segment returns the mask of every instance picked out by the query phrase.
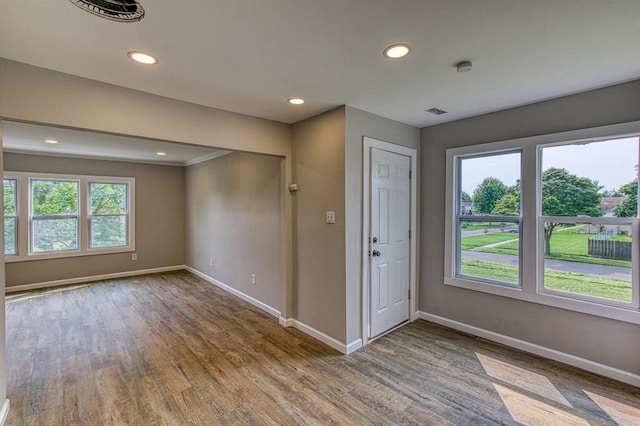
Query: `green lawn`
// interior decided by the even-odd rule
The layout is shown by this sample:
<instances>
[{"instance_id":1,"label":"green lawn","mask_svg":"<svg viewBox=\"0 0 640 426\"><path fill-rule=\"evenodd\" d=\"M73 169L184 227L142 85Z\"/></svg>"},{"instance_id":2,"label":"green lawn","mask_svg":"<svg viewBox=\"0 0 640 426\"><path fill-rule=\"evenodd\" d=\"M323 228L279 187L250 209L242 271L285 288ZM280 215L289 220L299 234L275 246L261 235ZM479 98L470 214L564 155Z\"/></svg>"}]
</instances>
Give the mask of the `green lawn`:
<instances>
[{"instance_id":1,"label":"green lawn","mask_svg":"<svg viewBox=\"0 0 640 426\"><path fill-rule=\"evenodd\" d=\"M480 261L481 260L462 259L461 271L463 275L505 282L513 284L518 284L519 279L517 267L494 262Z\"/></svg>"},{"instance_id":2,"label":"green lawn","mask_svg":"<svg viewBox=\"0 0 640 426\"><path fill-rule=\"evenodd\" d=\"M622 260L610 259L589 256L587 252L589 235L585 234L578 234L572 230L560 231L556 230L552 235L551 240L551 254L546 258L551 259L610 266L627 267L631 268L631 262ZM519 246L518 242L514 241L500 246L479 250L483 252L516 255L518 254ZM475 238L476 237L466 237L462 239L463 250L469 250L463 247L468 243L464 240ZM618 235L621 241L630 240L630 237ZM473 245L475 241L471 240L468 244ZM475 248L480 246L472 246Z\"/></svg>"},{"instance_id":3,"label":"green lawn","mask_svg":"<svg viewBox=\"0 0 640 426\"><path fill-rule=\"evenodd\" d=\"M596 277L588 275L551 271L546 271L544 279L546 288L573 293L598 297L627 302L631 302L631 283L620 280ZM462 260L462 273L466 275L516 284L518 280L518 267L498 263L474 260Z\"/></svg>"},{"instance_id":4,"label":"green lawn","mask_svg":"<svg viewBox=\"0 0 640 426\"><path fill-rule=\"evenodd\" d=\"M632 238L631 237L627 235L620 234L611 238L612 241L627 242L632 242Z\"/></svg>"},{"instance_id":5,"label":"green lawn","mask_svg":"<svg viewBox=\"0 0 640 426\"><path fill-rule=\"evenodd\" d=\"M484 234L465 237L462 238L462 250L469 250L487 245L492 244L499 242L511 240L519 238L517 233L501 232L494 232L492 233Z\"/></svg>"}]
</instances>

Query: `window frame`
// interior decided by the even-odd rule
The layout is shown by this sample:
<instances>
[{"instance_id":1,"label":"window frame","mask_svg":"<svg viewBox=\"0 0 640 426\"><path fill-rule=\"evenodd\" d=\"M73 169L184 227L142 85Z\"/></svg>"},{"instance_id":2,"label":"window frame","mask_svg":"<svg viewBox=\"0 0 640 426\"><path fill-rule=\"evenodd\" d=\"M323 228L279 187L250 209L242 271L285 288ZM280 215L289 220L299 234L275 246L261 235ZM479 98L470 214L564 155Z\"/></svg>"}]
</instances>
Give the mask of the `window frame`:
<instances>
[{"instance_id":1,"label":"window frame","mask_svg":"<svg viewBox=\"0 0 640 426\"><path fill-rule=\"evenodd\" d=\"M91 251L122 248L123 247L127 247L131 238L131 233L130 214L132 206L131 205L131 183L122 181L116 182L111 179L93 179L87 181L87 195L86 199L87 205L87 212L88 228L87 226L88 238L87 249ZM103 184L109 184L126 185L126 214L94 214L92 210L91 185L92 183ZM121 246L96 247L92 247L92 229L94 216L97 217L125 217L127 224L126 244Z\"/></svg>"},{"instance_id":2,"label":"window frame","mask_svg":"<svg viewBox=\"0 0 640 426\"><path fill-rule=\"evenodd\" d=\"M28 199L29 203L28 214L28 220L29 226L28 233L29 237L28 256L41 255L45 255L57 253L75 253L80 251L81 246L80 242L81 238L80 219L80 201L81 183L79 179L68 179L48 178L28 176ZM77 205L75 214L38 215L35 215L33 211L33 186L34 182L46 182L44 181L75 183L77 188L76 207ZM36 252L34 249L35 243L35 224L40 220L55 220L57 219L75 219L76 237L77 247L65 250L45 250Z\"/></svg>"},{"instance_id":3,"label":"window frame","mask_svg":"<svg viewBox=\"0 0 640 426\"><path fill-rule=\"evenodd\" d=\"M638 264L640 258L639 241L634 241L632 268L632 303L611 301L589 296L581 296L544 288L542 278L544 274L544 238L542 229L544 217L541 210L542 190L540 182L541 176L541 151L543 146L560 145L572 143L586 143L630 137L638 137L640 133L640 121L578 130L446 149L445 222L444 284L465 289L564 309L636 324L640 324L640 268ZM521 160L521 222L520 231L521 281L522 287L514 287L489 283L456 275L457 225L456 221L457 207L457 193L459 185L458 157L465 157L498 154L519 149L522 153ZM632 223L633 232L640 228L638 217L632 218L588 218L589 222L598 223L604 221ZM576 219L571 217L562 217L563 221ZM585 221L584 217L577 221Z\"/></svg>"},{"instance_id":4,"label":"window frame","mask_svg":"<svg viewBox=\"0 0 640 426\"><path fill-rule=\"evenodd\" d=\"M522 188L522 150L517 148L477 154L473 153L469 155L460 155L455 157L455 172L456 177L455 192L454 196L455 200L455 224L454 267L453 275L458 278L465 280L469 280L496 286L503 286L511 288L522 288L523 277L522 268L522 196L520 202L520 216L475 215L466 215L460 213L460 203L462 191L462 161L466 159L472 159L483 158L501 155L516 154L520 154L520 185ZM518 255L518 283L512 283L467 275L462 273L462 268L461 243L462 239L460 223L464 221L479 222L493 221L498 222L510 222L517 223L518 229L519 250Z\"/></svg>"},{"instance_id":5,"label":"window frame","mask_svg":"<svg viewBox=\"0 0 640 426\"><path fill-rule=\"evenodd\" d=\"M5 222L7 218L8 219L14 219L14 253L10 254L3 253L6 258L14 257L18 255L18 241L19 213L20 215L19 206L18 179L14 177L3 177L3 185L5 180L11 180L15 181L14 202L14 216L8 216L4 215L4 205L3 208L3 218ZM4 231L6 233L6 225Z\"/></svg>"},{"instance_id":6,"label":"window frame","mask_svg":"<svg viewBox=\"0 0 640 426\"><path fill-rule=\"evenodd\" d=\"M97 176L5 171L3 179L16 179L17 183L16 195L17 201L16 255L8 255L4 258L6 263L51 259L131 252L135 252L135 178L127 177ZM78 250L32 252L32 241L31 192L31 180L44 180L77 181L79 186L78 203ZM101 248L91 248L89 239L90 235L89 209L89 185L94 182L102 183L127 184L127 195L128 217L127 226L128 244L124 246Z\"/></svg>"}]
</instances>

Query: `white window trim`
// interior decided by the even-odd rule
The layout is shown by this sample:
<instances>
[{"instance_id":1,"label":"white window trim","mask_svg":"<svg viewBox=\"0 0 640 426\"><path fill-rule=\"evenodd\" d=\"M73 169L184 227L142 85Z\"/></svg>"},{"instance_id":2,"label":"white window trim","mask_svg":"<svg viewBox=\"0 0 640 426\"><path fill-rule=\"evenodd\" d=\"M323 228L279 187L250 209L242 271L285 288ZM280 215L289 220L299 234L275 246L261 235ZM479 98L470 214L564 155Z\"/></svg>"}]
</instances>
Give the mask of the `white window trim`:
<instances>
[{"instance_id":1,"label":"white window trim","mask_svg":"<svg viewBox=\"0 0 640 426\"><path fill-rule=\"evenodd\" d=\"M539 243L543 233L538 232L539 223L541 190L539 186L540 160L539 145L562 144L568 142L592 142L602 140L637 136L640 132L640 121L503 141L447 149L446 154L444 284L503 297L511 298L631 323L640 324L640 313L638 295L640 289L638 267L638 241L634 241L634 258L632 284L637 289L633 293L633 299L630 304L598 303L597 298L566 296L561 292L540 288L537 278L544 266L543 246ZM456 157L477 154L497 154L516 150L522 149L521 165L522 217L521 228L522 284L521 288L488 283L456 276L456 229L455 225L456 199L455 195L458 182ZM634 222L637 230L638 218L620 218L612 221ZM608 218L592 218L593 222L603 222L612 220Z\"/></svg>"},{"instance_id":2,"label":"white window trim","mask_svg":"<svg viewBox=\"0 0 640 426\"><path fill-rule=\"evenodd\" d=\"M89 252L124 249L129 248L131 244L129 243L133 237L132 228L134 224L131 212L133 208L133 199L131 195L134 187L133 178L117 181L116 180L103 177L100 178L88 179L85 187L86 193L87 223L87 243L86 248ZM90 184L92 183L117 184L126 184L128 187L126 204L127 202L127 214L109 215L95 215L99 217L110 216L127 216L127 221L128 232L127 245L109 248L95 247L91 247L91 224L94 216L91 211L91 193Z\"/></svg>"},{"instance_id":3,"label":"white window trim","mask_svg":"<svg viewBox=\"0 0 640 426\"><path fill-rule=\"evenodd\" d=\"M16 245L17 251L16 255L5 255L6 263L97 255L131 252L135 251L135 178L129 177L117 177L39 173L5 171L4 179L17 179L17 228ZM79 226L78 235L79 249L71 250L56 252L31 253L31 246L30 224L31 226L29 183L30 179L42 179L74 181L79 181ZM110 183L123 183L128 184L128 195L127 204L129 208L128 233L128 245L124 246L107 248L89 248L89 241L89 187L89 182Z\"/></svg>"},{"instance_id":4,"label":"white window trim","mask_svg":"<svg viewBox=\"0 0 640 426\"><path fill-rule=\"evenodd\" d=\"M7 256L15 256L18 252L18 244L17 237L18 231L17 227L19 220L18 213L19 215L17 202L18 198L18 183L17 179L13 178L4 178L10 180L15 180L16 182L15 186L14 201L15 204L14 209L14 216L3 216L3 220L10 219L14 219L14 248L15 254L4 255ZM4 250L4 246L2 249Z\"/></svg>"}]
</instances>

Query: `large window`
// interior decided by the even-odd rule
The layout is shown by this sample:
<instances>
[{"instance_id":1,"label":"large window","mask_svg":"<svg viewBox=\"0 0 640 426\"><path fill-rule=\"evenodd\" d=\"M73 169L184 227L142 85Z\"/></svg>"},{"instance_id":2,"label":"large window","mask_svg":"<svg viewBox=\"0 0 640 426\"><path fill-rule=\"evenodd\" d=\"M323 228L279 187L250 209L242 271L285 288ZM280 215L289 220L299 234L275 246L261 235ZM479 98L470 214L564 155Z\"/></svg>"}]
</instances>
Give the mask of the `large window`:
<instances>
[{"instance_id":1,"label":"large window","mask_svg":"<svg viewBox=\"0 0 640 426\"><path fill-rule=\"evenodd\" d=\"M37 259L121 252L134 250L134 217L133 213L134 179L130 178L54 175L6 172L4 180L5 238L5 253L8 262Z\"/></svg>"},{"instance_id":2,"label":"large window","mask_svg":"<svg viewBox=\"0 0 640 426\"><path fill-rule=\"evenodd\" d=\"M452 149L447 151L447 225L445 283L474 290L640 323L640 252L636 236L638 231L638 176L640 123L604 128ZM620 129L633 131L616 133Z\"/></svg>"},{"instance_id":3,"label":"large window","mask_svg":"<svg viewBox=\"0 0 640 426\"><path fill-rule=\"evenodd\" d=\"M90 214L90 248L119 247L127 246L128 236L128 183L93 182L89 182Z\"/></svg>"},{"instance_id":4,"label":"large window","mask_svg":"<svg viewBox=\"0 0 640 426\"><path fill-rule=\"evenodd\" d=\"M17 233L17 198L16 194L17 188L17 179L3 179L4 201L4 251L5 255L15 255L17 251L16 239Z\"/></svg>"},{"instance_id":5,"label":"large window","mask_svg":"<svg viewBox=\"0 0 640 426\"><path fill-rule=\"evenodd\" d=\"M459 171L456 221L457 229L457 244L456 269L457 275L471 278L491 284L521 286L520 268L520 168L521 156L520 151L486 155L459 157L457 166Z\"/></svg>"},{"instance_id":6,"label":"large window","mask_svg":"<svg viewBox=\"0 0 640 426\"><path fill-rule=\"evenodd\" d=\"M79 232L79 181L73 181L46 179L30 179L30 217L31 253L65 251L77 250L79 246L78 236Z\"/></svg>"},{"instance_id":7,"label":"large window","mask_svg":"<svg viewBox=\"0 0 640 426\"><path fill-rule=\"evenodd\" d=\"M540 232L544 240L542 245L544 269L542 280L544 290L567 296L613 304L627 304L632 302L632 267L637 205L638 182L637 175L639 137L599 141L586 144L571 144L540 147L541 169L539 184L541 189L540 206Z\"/></svg>"}]
</instances>

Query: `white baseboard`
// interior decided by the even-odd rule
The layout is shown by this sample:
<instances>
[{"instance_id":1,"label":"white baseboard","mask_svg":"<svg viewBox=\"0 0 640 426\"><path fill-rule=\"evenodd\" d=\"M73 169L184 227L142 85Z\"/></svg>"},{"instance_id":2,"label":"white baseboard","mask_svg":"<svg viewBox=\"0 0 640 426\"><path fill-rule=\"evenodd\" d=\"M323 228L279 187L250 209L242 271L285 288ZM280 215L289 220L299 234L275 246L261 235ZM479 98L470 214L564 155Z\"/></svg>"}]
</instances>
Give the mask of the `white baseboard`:
<instances>
[{"instance_id":1,"label":"white baseboard","mask_svg":"<svg viewBox=\"0 0 640 426\"><path fill-rule=\"evenodd\" d=\"M106 274L88 276L66 279L28 284L5 287L5 293L10 293L14 292L31 290L61 286L81 283L85 283L97 281L142 275L175 271L185 269L185 265L176 265L172 266L138 270L128 271Z\"/></svg>"},{"instance_id":2,"label":"white baseboard","mask_svg":"<svg viewBox=\"0 0 640 426\"><path fill-rule=\"evenodd\" d=\"M4 425L8 416L8 415L10 408L10 403L9 399L6 399L0 411L0 425Z\"/></svg>"},{"instance_id":3,"label":"white baseboard","mask_svg":"<svg viewBox=\"0 0 640 426\"><path fill-rule=\"evenodd\" d=\"M640 388L640 376L629 372L572 355L549 348L518 339L456 321L424 312L419 312L419 317L424 320L480 337L553 360L557 361L588 371L607 377L621 381Z\"/></svg>"},{"instance_id":4,"label":"white baseboard","mask_svg":"<svg viewBox=\"0 0 640 426\"><path fill-rule=\"evenodd\" d=\"M248 295L209 276L200 271L189 266L183 266L184 269L226 291L255 306L274 316L279 318L281 314L280 311Z\"/></svg>"},{"instance_id":5,"label":"white baseboard","mask_svg":"<svg viewBox=\"0 0 640 426\"><path fill-rule=\"evenodd\" d=\"M346 353L347 355L363 347L363 341L362 339L358 339L346 345Z\"/></svg>"},{"instance_id":6,"label":"white baseboard","mask_svg":"<svg viewBox=\"0 0 640 426\"><path fill-rule=\"evenodd\" d=\"M290 318L286 319L280 316L279 323L285 327L293 327L314 338L322 342L344 354L349 354L349 345L355 347L351 351L355 350L362 345L362 341L360 340L347 345L301 322L295 319ZM356 347L358 342L360 346Z\"/></svg>"},{"instance_id":7,"label":"white baseboard","mask_svg":"<svg viewBox=\"0 0 640 426\"><path fill-rule=\"evenodd\" d=\"M284 327L295 327L295 320L293 319L286 319L280 316L279 319L279 324Z\"/></svg>"}]
</instances>

